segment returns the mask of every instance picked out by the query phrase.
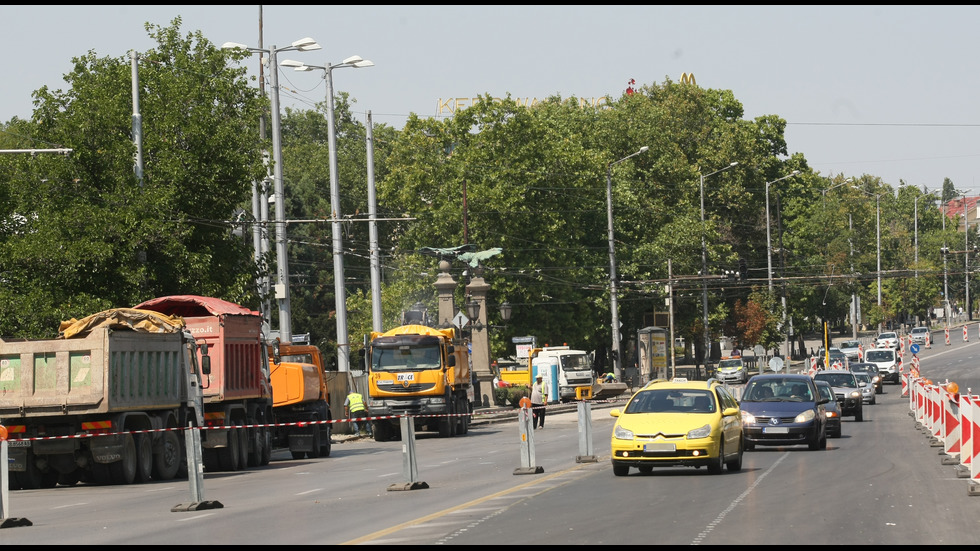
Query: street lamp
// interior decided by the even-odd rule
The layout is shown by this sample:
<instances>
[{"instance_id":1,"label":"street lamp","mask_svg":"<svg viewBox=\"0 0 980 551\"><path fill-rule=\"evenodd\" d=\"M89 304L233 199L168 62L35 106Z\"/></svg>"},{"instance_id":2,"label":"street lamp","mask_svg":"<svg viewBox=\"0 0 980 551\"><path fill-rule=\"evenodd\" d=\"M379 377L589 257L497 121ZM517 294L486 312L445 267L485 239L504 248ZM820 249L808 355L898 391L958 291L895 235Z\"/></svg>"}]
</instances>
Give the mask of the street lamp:
<instances>
[{"instance_id":1,"label":"street lamp","mask_svg":"<svg viewBox=\"0 0 980 551\"><path fill-rule=\"evenodd\" d=\"M607 165L607 209L608 231L608 241L610 268L610 301L612 332L612 360L614 373L618 381L622 379L620 337L619 328L619 317L618 313L615 253L613 219L611 171L612 167L648 150L648 146L643 146L637 151Z\"/></svg>"},{"instance_id":2,"label":"street lamp","mask_svg":"<svg viewBox=\"0 0 980 551\"><path fill-rule=\"evenodd\" d=\"M725 171L737 166L738 162L732 162L726 167L705 175L699 173L700 179L700 202L702 233L701 239L702 243L702 270L701 275L703 291L702 304L703 308L704 342L704 358L705 372L707 375L707 361L709 356L710 346L710 334L708 328L708 309L707 286L707 259L705 218L704 195L704 182L706 178Z\"/></svg>"},{"instance_id":3,"label":"street lamp","mask_svg":"<svg viewBox=\"0 0 980 551\"><path fill-rule=\"evenodd\" d=\"M292 342L287 242L286 235L286 220L283 181L283 173L280 112L277 56L279 52L290 51L310 51L322 49L314 39L308 37L294 42L290 46L278 48L274 45L267 49L249 47L240 43L227 42L222 45L221 49L238 49L268 54L272 92L271 99L273 160L274 168L273 173L276 225L277 276L276 294L279 304L279 337L286 342Z\"/></svg>"},{"instance_id":4,"label":"street lamp","mask_svg":"<svg viewBox=\"0 0 980 551\"><path fill-rule=\"evenodd\" d=\"M767 242L768 282L768 288L771 296L773 292L772 265L771 250L772 252L770 230L771 222L770 224L769 189L770 185L797 175L800 174L800 170L794 170L793 172L785 176L770 182L766 182L765 186L766 208L766 228Z\"/></svg>"},{"instance_id":5,"label":"street lamp","mask_svg":"<svg viewBox=\"0 0 980 551\"><path fill-rule=\"evenodd\" d=\"M332 244L334 272L338 354L338 369L342 372L349 371L350 346L347 325L346 298L342 244L341 209L337 156L332 69L348 67L360 68L374 66L373 62L355 55L347 58L338 64L328 63L324 66L308 65L298 61L288 60L282 61L283 66L294 67L296 71L311 71L315 69L323 70L326 83L326 93L330 174L330 184L332 219Z\"/></svg>"},{"instance_id":6,"label":"street lamp","mask_svg":"<svg viewBox=\"0 0 980 551\"><path fill-rule=\"evenodd\" d=\"M881 263L880 223L880 200L881 194L874 194L863 189L857 186L852 185L851 187L869 196L874 196L876 200L876 222L877 276L877 304L880 310L882 303L882 286ZM878 328L879 334L882 329L882 325L879 321Z\"/></svg>"}]
</instances>

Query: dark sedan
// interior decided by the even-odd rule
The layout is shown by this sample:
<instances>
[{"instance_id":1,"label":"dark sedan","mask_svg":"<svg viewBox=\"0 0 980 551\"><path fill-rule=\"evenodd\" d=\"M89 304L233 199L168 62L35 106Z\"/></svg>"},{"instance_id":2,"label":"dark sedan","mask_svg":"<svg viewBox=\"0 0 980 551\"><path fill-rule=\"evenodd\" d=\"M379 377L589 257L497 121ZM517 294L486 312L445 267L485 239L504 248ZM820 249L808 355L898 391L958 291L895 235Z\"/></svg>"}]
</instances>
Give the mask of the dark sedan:
<instances>
[{"instance_id":1,"label":"dark sedan","mask_svg":"<svg viewBox=\"0 0 980 551\"><path fill-rule=\"evenodd\" d=\"M743 432L746 450L752 450L757 445L770 445L779 446L805 444L812 450L825 449L827 444L827 420L824 406L829 400L820 396L813 379L806 374L792 374L766 373L751 377L744 388L740 402L743 424Z\"/></svg>"}]
</instances>

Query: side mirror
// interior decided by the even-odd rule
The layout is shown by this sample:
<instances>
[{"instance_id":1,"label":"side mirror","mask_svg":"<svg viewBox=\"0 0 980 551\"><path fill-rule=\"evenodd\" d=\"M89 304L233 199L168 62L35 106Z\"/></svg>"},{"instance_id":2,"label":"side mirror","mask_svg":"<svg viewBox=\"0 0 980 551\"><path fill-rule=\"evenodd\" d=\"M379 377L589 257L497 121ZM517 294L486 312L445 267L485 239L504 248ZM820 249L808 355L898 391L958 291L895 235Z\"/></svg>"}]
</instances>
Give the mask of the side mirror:
<instances>
[{"instance_id":1,"label":"side mirror","mask_svg":"<svg viewBox=\"0 0 980 551\"><path fill-rule=\"evenodd\" d=\"M272 345L273 357L273 362L276 364L281 364L280 340L276 338Z\"/></svg>"},{"instance_id":2,"label":"side mirror","mask_svg":"<svg viewBox=\"0 0 980 551\"><path fill-rule=\"evenodd\" d=\"M201 359L201 370L203 375L210 375L211 371L211 359L209 355L203 355Z\"/></svg>"}]
</instances>

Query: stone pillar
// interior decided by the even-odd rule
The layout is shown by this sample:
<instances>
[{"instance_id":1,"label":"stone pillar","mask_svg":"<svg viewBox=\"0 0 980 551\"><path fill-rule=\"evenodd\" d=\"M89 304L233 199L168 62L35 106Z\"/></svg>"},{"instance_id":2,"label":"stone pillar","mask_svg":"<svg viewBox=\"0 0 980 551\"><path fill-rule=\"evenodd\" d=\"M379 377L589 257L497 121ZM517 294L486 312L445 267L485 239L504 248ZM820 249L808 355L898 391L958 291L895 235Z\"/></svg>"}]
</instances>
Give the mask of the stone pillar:
<instances>
[{"instance_id":1,"label":"stone pillar","mask_svg":"<svg viewBox=\"0 0 980 551\"><path fill-rule=\"evenodd\" d=\"M471 362L476 382L476 406L490 407L492 401L492 384L493 374L490 366L489 349L489 328L487 324L487 293L490 287L482 277L482 270L478 268L475 272L476 275L466 287L469 298L481 305L478 320L471 320Z\"/></svg>"},{"instance_id":2,"label":"stone pillar","mask_svg":"<svg viewBox=\"0 0 980 551\"><path fill-rule=\"evenodd\" d=\"M434 285L436 287L438 295L438 317L435 324L437 328L445 328L452 327L452 321L457 312L454 303L454 293L457 283L448 273L451 263L443 259L439 264L440 272Z\"/></svg>"}]
</instances>

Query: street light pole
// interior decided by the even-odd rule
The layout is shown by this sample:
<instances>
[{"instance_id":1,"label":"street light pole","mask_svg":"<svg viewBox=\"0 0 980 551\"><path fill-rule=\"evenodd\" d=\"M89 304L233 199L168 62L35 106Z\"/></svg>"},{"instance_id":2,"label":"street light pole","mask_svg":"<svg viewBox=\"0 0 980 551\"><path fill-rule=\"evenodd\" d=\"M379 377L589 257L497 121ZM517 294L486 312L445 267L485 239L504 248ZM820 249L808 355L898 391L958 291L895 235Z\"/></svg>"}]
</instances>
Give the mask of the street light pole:
<instances>
[{"instance_id":1,"label":"street light pole","mask_svg":"<svg viewBox=\"0 0 980 551\"><path fill-rule=\"evenodd\" d=\"M863 189L857 186L852 185L851 187L869 196L873 195L876 200L876 253L877 261L876 268L877 274L877 304L880 312L882 305L882 285L881 262L881 245L880 222L880 200L881 194L874 194ZM882 330L882 324L879 320L878 329L879 334Z\"/></svg>"},{"instance_id":2,"label":"street light pole","mask_svg":"<svg viewBox=\"0 0 980 551\"><path fill-rule=\"evenodd\" d=\"M277 56L280 51L314 51L322 48L311 38L307 37L294 42L290 46L278 48L274 45L267 49L249 47L238 43L228 42L222 45L222 49L241 49L269 54L270 82L272 90L271 99L273 162L273 179L275 203L276 225L277 275L276 295L279 305L279 336L286 344L292 341L287 238L286 240L286 226L281 139L281 128Z\"/></svg>"},{"instance_id":3,"label":"street light pole","mask_svg":"<svg viewBox=\"0 0 980 551\"><path fill-rule=\"evenodd\" d=\"M607 165L607 209L608 231L608 241L610 268L610 301L612 336L612 355L613 371L617 380L622 381L622 364L619 327L619 319L617 297L617 282L615 254L614 234L612 200L612 167L648 150L648 146L643 146L637 151Z\"/></svg>"},{"instance_id":4,"label":"street light pole","mask_svg":"<svg viewBox=\"0 0 980 551\"><path fill-rule=\"evenodd\" d=\"M792 173L765 184L766 212L766 225L767 247L767 264L768 286L769 294L772 295L774 290L773 287L772 260L771 255L772 249L771 245L770 220L770 213L769 190L770 185L785 179L798 175L800 171L795 169Z\"/></svg>"},{"instance_id":5,"label":"street light pole","mask_svg":"<svg viewBox=\"0 0 980 551\"><path fill-rule=\"evenodd\" d=\"M332 217L332 245L334 276L337 335L337 365L340 372L349 372L350 347L347 324L346 297L342 242L341 211L334 108L334 94L332 78L332 71L337 68L351 67L358 68L374 66L373 62L354 55L337 64L328 63L324 66L308 65L298 61L284 60L281 65L294 67L296 71L310 71L316 69L323 70L326 83L326 93L329 159L330 167L330 189Z\"/></svg>"},{"instance_id":6,"label":"street light pole","mask_svg":"<svg viewBox=\"0 0 980 551\"><path fill-rule=\"evenodd\" d=\"M738 162L732 162L726 167L705 175L699 173L700 179L700 202L702 254L702 270L701 275L703 291L702 303L703 309L703 325L704 357L705 373L707 376L707 361L709 356L710 346L710 333L708 327L708 309L707 286L707 261L705 215L704 194L704 182L706 178L725 171L736 166Z\"/></svg>"}]
</instances>

